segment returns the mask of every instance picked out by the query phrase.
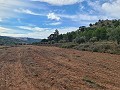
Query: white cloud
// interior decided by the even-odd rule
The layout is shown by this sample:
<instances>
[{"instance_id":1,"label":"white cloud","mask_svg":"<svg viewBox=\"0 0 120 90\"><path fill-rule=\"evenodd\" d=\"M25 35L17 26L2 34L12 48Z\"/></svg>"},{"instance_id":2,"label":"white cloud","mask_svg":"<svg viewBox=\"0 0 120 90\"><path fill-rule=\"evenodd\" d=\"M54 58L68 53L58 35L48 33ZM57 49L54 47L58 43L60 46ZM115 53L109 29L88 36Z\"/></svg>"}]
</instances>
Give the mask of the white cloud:
<instances>
[{"instance_id":1,"label":"white cloud","mask_svg":"<svg viewBox=\"0 0 120 90\"><path fill-rule=\"evenodd\" d=\"M29 30L35 32L39 32L47 30L49 28L42 28L35 26L36 27L32 26L16 26L20 29L22 29Z\"/></svg>"},{"instance_id":2,"label":"white cloud","mask_svg":"<svg viewBox=\"0 0 120 90\"><path fill-rule=\"evenodd\" d=\"M77 27L61 27L63 28L58 28L59 32L62 34L64 34L68 32L75 31L79 28Z\"/></svg>"},{"instance_id":3,"label":"white cloud","mask_svg":"<svg viewBox=\"0 0 120 90\"><path fill-rule=\"evenodd\" d=\"M3 27L0 27L0 35L5 36L18 37L26 37L39 38L45 38L51 34L52 32L52 30L48 28L49 29L45 28L36 27L24 26L19 26L15 29ZM19 33L17 32L21 32L20 31L19 29L28 30L34 31L33 32L25 33L21 33L23 32Z\"/></svg>"},{"instance_id":4,"label":"white cloud","mask_svg":"<svg viewBox=\"0 0 120 90\"><path fill-rule=\"evenodd\" d=\"M87 1L88 5L92 8L91 11L92 9L98 13L98 12L102 13L101 6L100 2L102 1L96 1L98 0L94 1L91 1L89 0ZM94 14L94 13L93 12L93 14Z\"/></svg>"},{"instance_id":5,"label":"white cloud","mask_svg":"<svg viewBox=\"0 0 120 90\"><path fill-rule=\"evenodd\" d=\"M33 30L35 32L31 32L24 34L25 33L20 33L14 32L18 29L4 28L6 27L0 27L0 33L2 36L6 36L19 37L27 37L38 38L42 38L40 39L46 38L51 34L53 33L55 29L53 28L39 28L41 27L34 28L36 27L32 28L28 26L24 27L26 26L22 27L24 26L20 26L21 29L29 30ZM74 31L78 29L78 27L63 27L61 28L56 28L60 31L59 32L63 34L69 32Z\"/></svg>"},{"instance_id":6,"label":"white cloud","mask_svg":"<svg viewBox=\"0 0 120 90\"><path fill-rule=\"evenodd\" d=\"M12 29L5 28L0 26L0 33L1 33L7 30L7 31Z\"/></svg>"},{"instance_id":7,"label":"white cloud","mask_svg":"<svg viewBox=\"0 0 120 90\"><path fill-rule=\"evenodd\" d=\"M92 15L86 14L80 14L72 15L62 14L57 15L60 16L62 18L67 18L72 20L73 21L82 21L80 20L90 21L93 20L91 21L95 20L98 20L101 16Z\"/></svg>"},{"instance_id":8,"label":"white cloud","mask_svg":"<svg viewBox=\"0 0 120 90\"><path fill-rule=\"evenodd\" d=\"M32 1L36 1L45 2L53 5L60 6L65 5L69 5L77 3L84 1L85 0L30 0Z\"/></svg>"},{"instance_id":9,"label":"white cloud","mask_svg":"<svg viewBox=\"0 0 120 90\"><path fill-rule=\"evenodd\" d=\"M0 28L0 33L3 33L5 30L5 28L1 27Z\"/></svg>"},{"instance_id":10,"label":"white cloud","mask_svg":"<svg viewBox=\"0 0 120 90\"><path fill-rule=\"evenodd\" d=\"M24 2L26 1L20 0L0 0L0 17L3 18L8 18L17 16L15 12L14 13L14 9L20 8L21 7L25 7L29 6L29 3Z\"/></svg>"},{"instance_id":11,"label":"white cloud","mask_svg":"<svg viewBox=\"0 0 120 90\"><path fill-rule=\"evenodd\" d=\"M15 34L11 33L13 34L9 33L3 33L2 36L6 36L17 37L25 37L36 38L43 39L48 37L52 32L53 31L46 31L42 32L38 32L40 33L36 32L24 34Z\"/></svg>"},{"instance_id":12,"label":"white cloud","mask_svg":"<svg viewBox=\"0 0 120 90\"><path fill-rule=\"evenodd\" d=\"M13 29L0 26L0 34L4 35L2 34L4 33L16 33L16 30Z\"/></svg>"},{"instance_id":13,"label":"white cloud","mask_svg":"<svg viewBox=\"0 0 120 90\"><path fill-rule=\"evenodd\" d=\"M62 22L57 22L53 23L46 24L49 25L53 25L54 26L62 24Z\"/></svg>"},{"instance_id":14,"label":"white cloud","mask_svg":"<svg viewBox=\"0 0 120 90\"><path fill-rule=\"evenodd\" d=\"M97 0L93 2L92 0L88 0L87 2L88 4L91 8L92 12L88 13L94 15L98 17L100 17L100 19L119 19L120 17L120 0L107 0L103 2L104 1Z\"/></svg>"},{"instance_id":15,"label":"white cloud","mask_svg":"<svg viewBox=\"0 0 120 90\"><path fill-rule=\"evenodd\" d=\"M87 26L91 23L94 23L100 19L104 19L102 20L109 19L113 19L111 17L104 15L94 15L86 14L78 13L73 15L65 14L58 14L58 16L59 16L64 19L64 18L69 20L70 22L80 24L78 25L83 25Z\"/></svg>"},{"instance_id":16,"label":"white cloud","mask_svg":"<svg viewBox=\"0 0 120 90\"><path fill-rule=\"evenodd\" d=\"M76 15L72 15L64 14L58 14L58 16L62 18L75 19L76 17Z\"/></svg>"},{"instance_id":17,"label":"white cloud","mask_svg":"<svg viewBox=\"0 0 120 90\"><path fill-rule=\"evenodd\" d=\"M61 18L55 14L54 13L50 13L47 15L48 19L55 20L59 21Z\"/></svg>"},{"instance_id":18,"label":"white cloud","mask_svg":"<svg viewBox=\"0 0 120 90\"><path fill-rule=\"evenodd\" d=\"M107 2L102 5L102 9L104 10L105 13L106 11L107 15L108 15L115 18L120 18L120 0L115 0L109 3Z\"/></svg>"},{"instance_id":19,"label":"white cloud","mask_svg":"<svg viewBox=\"0 0 120 90\"><path fill-rule=\"evenodd\" d=\"M53 28L46 28L48 29L42 28L44 30L40 32L35 32L21 35L19 35L19 37L26 37L24 36L28 37L39 38L44 39L42 38L46 38L56 30ZM57 28L61 34L64 34L68 32L74 31L78 29L78 27L64 27L60 28ZM14 36L14 35L13 34L13 36ZM17 36L17 37L18 37L18 36Z\"/></svg>"},{"instance_id":20,"label":"white cloud","mask_svg":"<svg viewBox=\"0 0 120 90\"><path fill-rule=\"evenodd\" d=\"M36 13L28 9L15 9L15 12L28 14L42 16L40 15L44 15L42 14Z\"/></svg>"}]
</instances>

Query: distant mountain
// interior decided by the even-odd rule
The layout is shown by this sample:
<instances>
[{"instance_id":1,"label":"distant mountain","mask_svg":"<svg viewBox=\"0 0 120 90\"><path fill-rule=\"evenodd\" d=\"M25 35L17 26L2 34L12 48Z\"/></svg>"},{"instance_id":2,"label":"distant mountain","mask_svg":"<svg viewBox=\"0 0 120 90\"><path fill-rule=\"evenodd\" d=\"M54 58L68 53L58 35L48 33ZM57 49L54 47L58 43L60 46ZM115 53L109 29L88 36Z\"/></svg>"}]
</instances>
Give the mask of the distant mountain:
<instances>
[{"instance_id":1,"label":"distant mountain","mask_svg":"<svg viewBox=\"0 0 120 90\"><path fill-rule=\"evenodd\" d=\"M23 41L12 37L2 36L0 36L0 45L14 45L22 43L27 43Z\"/></svg>"},{"instance_id":2,"label":"distant mountain","mask_svg":"<svg viewBox=\"0 0 120 90\"><path fill-rule=\"evenodd\" d=\"M16 39L22 40L23 41L29 44L35 43L36 42L40 42L41 40L42 39L37 39L25 37L17 37Z\"/></svg>"},{"instance_id":3,"label":"distant mountain","mask_svg":"<svg viewBox=\"0 0 120 90\"><path fill-rule=\"evenodd\" d=\"M40 42L41 40L40 39L26 38L21 37L17 38L4 36L0 36L0 45L11 45L24 44L31 44L36 42Z\"/></svg>"}]
</instances>

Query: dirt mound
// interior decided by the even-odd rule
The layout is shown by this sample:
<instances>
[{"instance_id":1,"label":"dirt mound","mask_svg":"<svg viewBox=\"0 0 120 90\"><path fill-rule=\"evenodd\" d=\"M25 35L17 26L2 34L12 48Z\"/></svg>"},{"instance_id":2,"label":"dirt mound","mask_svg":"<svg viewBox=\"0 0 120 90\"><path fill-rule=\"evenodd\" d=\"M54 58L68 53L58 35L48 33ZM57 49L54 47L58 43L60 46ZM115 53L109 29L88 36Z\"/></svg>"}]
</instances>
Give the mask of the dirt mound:
<instances>
[{"instance_id":1,"label":"dirt mound","mask_svg":"<svg viewBox=\"0 0 120 90\"><path fill-rule=\"evenodd\" d=\"M0 49L0 90L120 90L120 56L118 55L114 55L102 53L83 52L71 49L63 49L55 47L33 46L22 46L18 47L13 47Z\"/></svg>"}]
</instances>

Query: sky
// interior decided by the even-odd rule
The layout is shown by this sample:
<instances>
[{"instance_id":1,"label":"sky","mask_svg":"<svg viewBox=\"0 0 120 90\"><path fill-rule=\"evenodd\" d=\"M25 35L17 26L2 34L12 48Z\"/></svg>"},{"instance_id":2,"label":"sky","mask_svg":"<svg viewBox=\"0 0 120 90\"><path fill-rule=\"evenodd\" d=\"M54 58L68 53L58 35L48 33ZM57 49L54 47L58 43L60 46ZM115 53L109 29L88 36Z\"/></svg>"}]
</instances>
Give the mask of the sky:
<instances>
[{"instance_id":1,"label":"sky","mask_svg":"<svg viewBox=\"0 0 120 90\"><path fill-rule=\"evenodd\" d=\"M3 36L22 37L40 38L41 39L46 38L56 30L54 29L58 29L61 34L77 30L79 26L89 26L90 23L94 23L100 19L104 20L109 19L120 19L120 0L0 0L0 35Z\"/></svg>"}]
</instances>

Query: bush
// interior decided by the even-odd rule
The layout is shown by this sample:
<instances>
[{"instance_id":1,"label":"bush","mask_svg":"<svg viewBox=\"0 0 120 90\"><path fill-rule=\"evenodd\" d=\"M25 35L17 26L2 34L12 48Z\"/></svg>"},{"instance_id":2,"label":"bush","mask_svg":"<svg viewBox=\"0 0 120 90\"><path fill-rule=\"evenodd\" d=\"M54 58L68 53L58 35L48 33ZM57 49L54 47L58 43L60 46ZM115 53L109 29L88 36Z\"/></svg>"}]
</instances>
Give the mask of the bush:
<instances>
[{"instance_id":1,"label":"bush","mask_svg":"<svg viewBox=\"0 0 120 90\"><path fill-rule=\"evenodd\" d=\"M51 44L54 44L56 42L53 40L52 39Z\"/></svg>"},{"instance_id":2,"label":"bush","mask_svg":"<svg viewBox=\"0 0 120 90\"><path fill-rule=\"evenodd\" d=\"M116 54L120 54L120 45L117 45L117 47L114 43L110 42L96 42L92 44L90 43L79 44L79 45L74 47L74 49L85 51L99 52L106 53Z\"/></svg>"},{"instance_id":3,"label":"bush","mask_svg":"<svg viewBox=\"0 0 120 90\"><path fill-rule=\"evenodd\" d=\"M72 48L76 46L76 44L74 43L64 43L59 47L66 48Z\"/></svg>"},{"instance_id":4,"label":"bush","mask_svg":"<svg viewBox=\"0 0 120 90\"><path fill-rule=\"evenodd\" d=\"M108 50L109 50L113 47L111 45L103 43L104 44L95 44L90 47L91 51L96 52L105 52L103 53L108 52Z\"/></svg>"},{"instance_id":5,"label":"bush","mask_svg":"<svg viewBox=\"0 0 120 90\"><path fill-rule=\"evenodd\" d=\"M74 40L74 42L79 44L84 43L85 43L85 37L76 37Z\"/></svg>"},{"instance_id":6,"label":"bush","mask_svg":"<svg viewBox=\"0 0 120 90\"><path fill-rule=\"evenodd\" d=\"M73 48L75 49L85 51L87 51L89 47L89 44L81 44Z\"/></svg>"},{"instance_id":7,"label":"bush","mask_svg":"<svg viewBox=\"0 0 120 90\"><path fill-rule=\"evenodd\" d=\"M65 43L67 41L65 40L60 40L59 43Z\"/></svg>"},{"instance_id":8,"label":"bush","mask_svg":"<svg viewBox=\"0 0 120 90\"><path fill-rule=\"evenodd\" d=\"M97 41L97 37L92 37L90 40L90 42L94 42L93 43Z\"/></svg>"}]
</instances>

